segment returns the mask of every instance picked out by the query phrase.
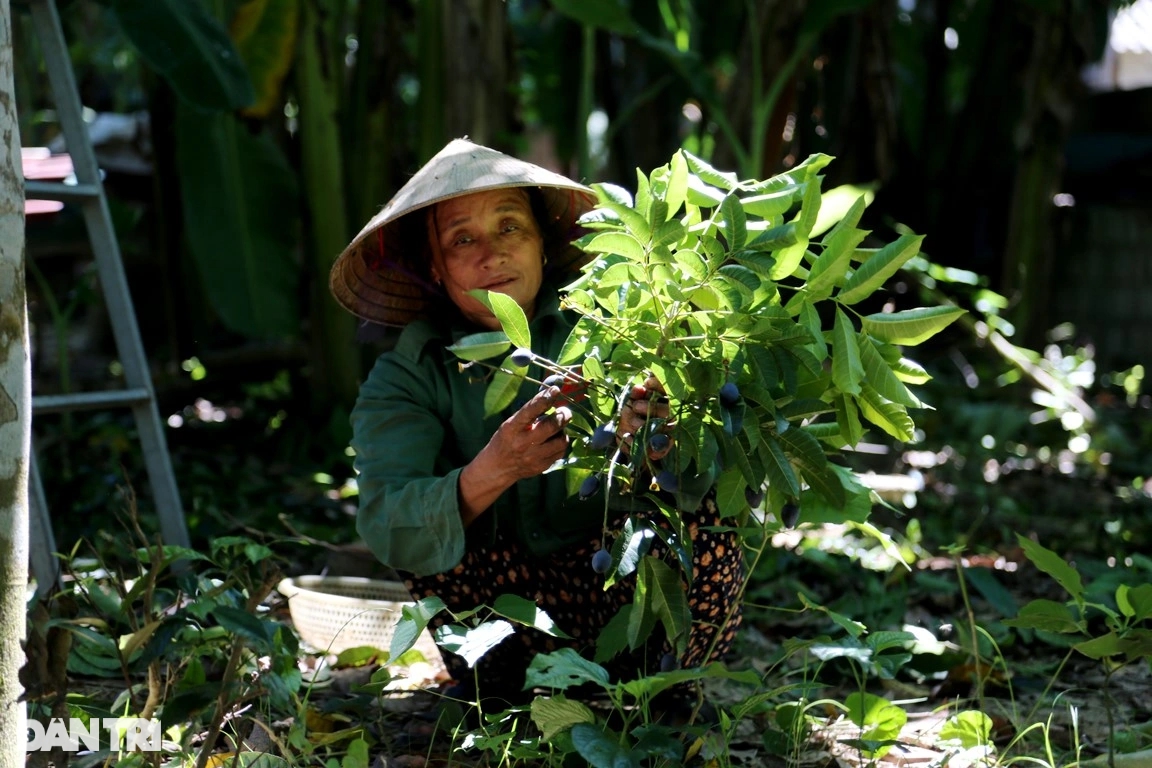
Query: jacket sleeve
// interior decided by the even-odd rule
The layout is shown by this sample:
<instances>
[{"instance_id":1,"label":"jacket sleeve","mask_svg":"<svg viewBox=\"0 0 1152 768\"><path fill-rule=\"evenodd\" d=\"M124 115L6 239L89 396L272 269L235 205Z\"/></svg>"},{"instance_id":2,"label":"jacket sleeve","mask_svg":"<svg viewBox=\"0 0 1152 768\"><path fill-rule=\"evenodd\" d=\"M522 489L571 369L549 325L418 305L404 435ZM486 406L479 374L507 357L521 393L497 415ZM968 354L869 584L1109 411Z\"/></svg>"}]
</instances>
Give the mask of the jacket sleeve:
<instances>
[{"instance_id":1,"label":"jacket sleeve","mask_svg":"<svg viewBox=\"0 0 1152 768\"><path fill-rule=\"evenodd\" d=\"M380 561L395 569L423 576L452 569L464 555L465 537L459 509L458 480L461 469L445 467L439 459L445 438L445 426L437 410L437 398L447 397L438 387L436 374L408 358L392 353L382 354L362 387L351 417L359 494L357 529L363 540Z\"/></svg>"}]
</instances>

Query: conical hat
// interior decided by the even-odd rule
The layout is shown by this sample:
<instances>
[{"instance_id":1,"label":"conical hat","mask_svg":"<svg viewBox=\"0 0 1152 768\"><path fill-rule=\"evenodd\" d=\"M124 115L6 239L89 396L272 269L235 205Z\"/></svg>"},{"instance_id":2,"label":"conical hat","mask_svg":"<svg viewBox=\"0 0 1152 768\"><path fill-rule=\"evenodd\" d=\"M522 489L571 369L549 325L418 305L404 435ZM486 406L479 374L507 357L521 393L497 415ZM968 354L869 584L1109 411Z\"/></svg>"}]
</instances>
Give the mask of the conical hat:
<instances>
[{"instance_id":1,"label":"conical hat","mask_svg":"<svg viewBox=\"0 0 1152 768\"><path fill-rule=\"evenodd\" d=\"M436 203L470 193L513 187L538 187L544 199L547 221L539 221L546 243L562 242L564 246L549 254L546 274L574 272L593 257L569 245L575 234L575 221L596 204L592 189L546 169L460 138L451 142L420 169L364 227L332 265L329 287L339 304L362 319L390 326L403 326L444 300L443 294L430 278L423 216L409 215Z\"/></svg>"}]
</instances>

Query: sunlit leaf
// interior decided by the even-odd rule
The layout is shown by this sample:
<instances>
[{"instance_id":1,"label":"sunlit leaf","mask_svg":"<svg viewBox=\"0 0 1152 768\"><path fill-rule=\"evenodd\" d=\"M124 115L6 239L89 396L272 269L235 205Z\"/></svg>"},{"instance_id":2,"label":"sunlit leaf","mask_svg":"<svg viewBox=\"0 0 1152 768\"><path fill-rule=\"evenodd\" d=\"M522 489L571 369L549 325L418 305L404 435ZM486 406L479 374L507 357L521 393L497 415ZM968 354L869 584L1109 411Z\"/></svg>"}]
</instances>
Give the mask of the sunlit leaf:
<instances>
[{"instance_id":1,"label":"sunlit leaf","mask_svg":"<svg viewBox=\"0 0 1152 768\"><path fill-rule=\"evenodd\" d=\"M632 235L622 232L605 232L598 235L584 246L584 250L593 253L607 253L618 254L635 261L643 261L644 253L643 245Z\"/></svg>"},{"instance_id":2,"label":"sunlit leaf","mask_svg":"<svg viewBox=\"0 0 1152 768\"><path fill-rule=\"evenodd\" d=\"M747 228L746 215L744 209L741 205L738 197L734 194L728 194L720 205L721 227L729 251L737 251L743 248L747 238Z\"/></svg>"},{"instance_id":3,"label":"sunlit leaf","mask_svg":"<svg viewBox=\"0 0 1152 768\"><path fill-rule=\"evenodd\" d=\"M730 191L738 185L738 180L735 174L728 172L720 172L704 160L685 150L681 150L692 173L707 183L726 191Z\"/></svg>"},{"instance_id":4,"label":"sunlit leaf","mask_svg":"<svg viewBox=\"0 0 1152 768\"><path fill-rule=\"evenodd\" d=\"M893 344L918 345L942 330L967 311L960 308L944 306L919 308L890 313L882 313L865 316L862 321L864 331L874 338Z\"/></svg>"},{"instance_id":5,"label":"sunlit leaf","mask_svg":"<svg viewBox=\"0 0 1152 768\"><path fill-rule=\"evenodd\" d=\"M923 236L905 234L877 251L854 272L837 295L837 300L845 304L853 304L866 298L879 288L901 268L905 263L919 252Z\"/></svg>"},{"instance_id":6,"label":"sunlit leaf","mask_svg":"<svg viewBox=\"0 0 1152 768\"><path fill-rule=\"evenodd\" d=\"M445 625L438 628L434 635L438 645L462 657L469 667L473 667L479 659L504 640L516 632L509 622L500 619L484 622L474 627L466 627L459 625Z\"/></svg>"},{"instance_id":7,"label":"sunlit leaf","mask_svg":"<svg viewBox=\"0 0 1152 768\"><path fill-rule=\"evenodd\" d=\"M499 615L525 625L533 627L542 632L555 637L568 638L569 636L559 629L550 616L533 601L513 594L503 594L498 596L492 605L492 610Z\"/></svg>"},{"instance_id":8,"label":"sunlit leaf","mask_svg":"<svg viewBox=\"0 0 1152 768\"><path fill-rule=\"evenodd\" d=\"M520 348L531 348L531 338L528 322L523 310L513 298L505 294L478 289L467 292L482 302L493 314L500 323L503 331L514 346Z\"/></svg>"},{"instance_id":9,"label":"sunlit leaf","mask_svg":"<svg viewBox=\"0 0 1152 768\"><path fill-rule=\"evenodd\" d=\"M882 397L874 388L867 384L861 384L861 395L856 401L862 415L868 420L896 439L905 442L912 440L914 436L914 422L908 415L904 405L889 401Z\"/></svg>"},{"instance_id":10,"label":"sunlit leaf","mask_svg":"<svg viewBox=\"0 0 1152 768\"><path fill-rule=\"evenodd\" d=\"M410 605L404 605L401 609L401 619L397 622L390 645L389 654L389 659L397 659L413 647L419 637L424 631L433 617L440 612L446 610L446 604L438 597L430 597L419 600Z\"/></svg>"},{"instance_id":11,"label":"sunlit leaf","mask_svg":"<svg viewBox=\"0 0 1152 768\"><path fill-rule=\"evenodd\" d=\"M868 384L886 399L908 407L920 407L922 404L895 375L889 366L880 355L867 336L862 334L858 339L858 346L864 371L864 377Z\"/></svg>"},{"instance_id":12,"label":"sunlit leaf","mask_svg":"<svg viewBox=\"0 0 1152 768\"><path fill-rule=\"evenodd\" d=\"M512 344L504 332L500 331L491 331L472 334L463 337L454 344L445 348L463 361L482 361L506 352Z\"/></svg>"},{"instance_id":13,"label":"sunlit leaf","mask_svg":"<svg viewBox=\"0 0 1152 768\"><path fill-rule=\"evenodd\" d=\"M484 402L484 412L486 417L501 413L513 403L524 380L527 368L518 366L513 363L511 354L501 364L501 368L493 373L493 379L485 391Z\"/></svg>"}]
</instances>

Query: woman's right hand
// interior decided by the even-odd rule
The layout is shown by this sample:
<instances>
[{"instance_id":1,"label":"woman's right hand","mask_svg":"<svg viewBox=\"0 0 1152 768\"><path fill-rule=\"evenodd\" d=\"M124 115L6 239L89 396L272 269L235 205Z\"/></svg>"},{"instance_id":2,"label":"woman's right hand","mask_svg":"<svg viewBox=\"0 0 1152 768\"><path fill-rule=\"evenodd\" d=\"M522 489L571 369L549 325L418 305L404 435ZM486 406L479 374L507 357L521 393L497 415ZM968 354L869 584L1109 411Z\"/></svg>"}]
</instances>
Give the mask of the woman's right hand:
<instances>
[{"instance_id":1,"label":"woman's right hand","mask_svg":"<svg viewBox=\"0 0 1152 768\"><path fill-rule=\"evenodd\" d=\"M667 420L670 416L669 406L663 386L655 376L649 376L642 386L635 388L626 399L620 413L617 435L621 450L625 454L629 453L635 436L642 433L649 420L656 419L666 420L660 431L666 434L670 432L675 425ZM655 461L665 457L671 450L671 442L659 451L649 447L648 458Z\"/></svg>"},{"instance_id":2,"label":"woman's right hand","mask_svg":"<svg viewBox=\"0 0 1152 768\"><path fill-rule=\"evenodd\" d=\"M462 518L466 526L484 511L506 490L519 480L539 475L564 456L568 447L568 438L564 430L571 418L571 411L565 406L555 406L562 399L560 387L550 387L541 391L501 424L484 448L462 471L459 482L459 499Z\"/></svg>"}]
</instances>

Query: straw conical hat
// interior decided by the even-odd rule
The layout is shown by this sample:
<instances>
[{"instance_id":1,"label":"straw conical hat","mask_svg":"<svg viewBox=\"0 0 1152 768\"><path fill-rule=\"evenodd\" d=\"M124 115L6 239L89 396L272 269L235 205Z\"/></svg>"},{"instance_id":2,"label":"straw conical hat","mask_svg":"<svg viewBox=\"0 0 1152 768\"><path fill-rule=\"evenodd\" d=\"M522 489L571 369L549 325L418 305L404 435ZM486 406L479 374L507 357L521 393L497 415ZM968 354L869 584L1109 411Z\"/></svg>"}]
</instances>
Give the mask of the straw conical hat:
<instances>
[{"instance_id":1,"label":"straw conical hat","mask_svg":"<svg viewBox=\"0 0 1152 768\"><path fill-rule=\"evenodd\" d=\"M592 257L569 245L576 220L595 205L595 195L591 189L546 169L459 138L452 141L420 169L364 227L335 262L330 273L330 288L338 303L362 319L390 326L403 326L431 308L443 295L430 279L424 242L427 238L422 217L407 215L438 202L470 193L510 187L538 187L544 199L547 220L540 223L546 242L564 242L560 253L550 253L546 273L573 272Z\"/></svg>"}]
</instances>

